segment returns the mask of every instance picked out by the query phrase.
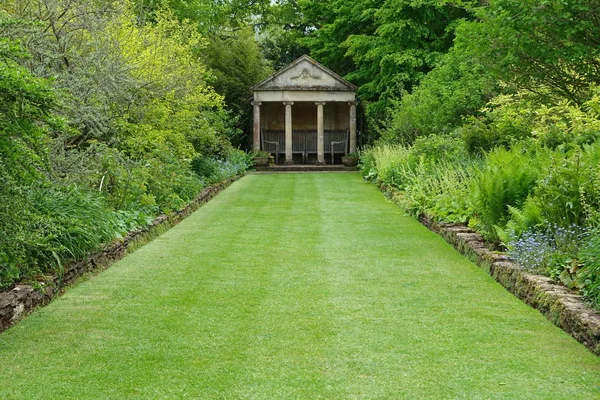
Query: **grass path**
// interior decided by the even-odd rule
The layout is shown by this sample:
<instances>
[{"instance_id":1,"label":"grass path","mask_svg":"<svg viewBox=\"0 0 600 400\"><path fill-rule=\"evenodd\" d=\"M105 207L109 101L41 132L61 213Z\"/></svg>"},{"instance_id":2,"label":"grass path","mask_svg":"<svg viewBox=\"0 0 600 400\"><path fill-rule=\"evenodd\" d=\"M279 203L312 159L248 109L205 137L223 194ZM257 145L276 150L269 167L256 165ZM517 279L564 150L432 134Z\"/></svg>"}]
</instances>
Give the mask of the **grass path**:
<instances>
[{"instance_id":1,"label":"grass path","mask_svg":"<svg viewBox=\"0 0 600 400\"><path fill-rule=\"evenodd\" d=\"M94 278L81 283L0 336L0 399L391 399L600 399L600 359L501 287L442 240L388 202L374 186L362 183L359 174L285 174L246 176L173 229Z\"/></svg>"}]
</instances>

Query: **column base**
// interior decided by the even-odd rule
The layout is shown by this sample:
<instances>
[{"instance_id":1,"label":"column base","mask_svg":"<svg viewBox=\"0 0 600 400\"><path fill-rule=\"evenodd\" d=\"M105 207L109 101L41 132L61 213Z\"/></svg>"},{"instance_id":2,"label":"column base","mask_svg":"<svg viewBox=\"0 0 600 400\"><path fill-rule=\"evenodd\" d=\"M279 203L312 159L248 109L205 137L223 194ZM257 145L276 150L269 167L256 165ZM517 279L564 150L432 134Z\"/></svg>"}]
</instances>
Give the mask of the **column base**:
<instances>
[{"instance_id":1,"label":"column base","mask_svg":"<svg viewBox=\"0 0 600 400\"><path fill-rule=\"evenodd\" d=\"M284 161L284 165L292 165L294 164L293 160L289 159L287 159Z\"/></svg>"},{"instance_id":2,"label":"column base","mask_svg":"<svg viewBox=\"0 0 600 400\"><path fill-rule=\"evenodd\" d=\"M318 161L317 160L316 165L324 165L327 163L324 161Z\"/></svg>"}]
</instances>

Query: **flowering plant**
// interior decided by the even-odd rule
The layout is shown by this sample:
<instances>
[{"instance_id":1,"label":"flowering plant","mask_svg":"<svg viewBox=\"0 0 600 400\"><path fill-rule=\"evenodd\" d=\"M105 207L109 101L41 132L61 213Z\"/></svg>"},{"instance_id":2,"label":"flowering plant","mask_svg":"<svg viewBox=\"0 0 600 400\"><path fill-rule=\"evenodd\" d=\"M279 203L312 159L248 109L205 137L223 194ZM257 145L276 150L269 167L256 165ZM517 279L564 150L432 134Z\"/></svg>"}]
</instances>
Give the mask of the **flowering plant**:
<instances>
[{"instance_id":1,"label":"flowering plant","mask_svg":"<svg viewBox=\"0 0 600 400\"><path fill-rule=\"evenodd\" d=\"M588 229L573 224L564 228L556 224L548 224L544 229L540 230L531 229L525 232L519 237L513 237L508 243L509 256L522 267L540 273L544 273L570 287L576 285L575 276L581 265L578 261L578 254L580 250L587 242L589 235Z\"/></svg>"}]
</instances>

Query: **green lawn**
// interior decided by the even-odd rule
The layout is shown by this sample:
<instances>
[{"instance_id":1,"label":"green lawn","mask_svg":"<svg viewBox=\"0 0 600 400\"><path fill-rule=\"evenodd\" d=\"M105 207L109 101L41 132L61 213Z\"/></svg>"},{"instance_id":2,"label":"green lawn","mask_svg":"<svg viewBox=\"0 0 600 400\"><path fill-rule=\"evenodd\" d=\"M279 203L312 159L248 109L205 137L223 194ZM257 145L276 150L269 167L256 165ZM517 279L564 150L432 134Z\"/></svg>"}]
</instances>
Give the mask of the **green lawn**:
<instances>
[{"instance_id":1,"label":"green lawn","mask_svg":"<svg viewBox=\"0 0 600 400\"><path fill-rule=\"evenodd\" d=\"M247 399L593 399L600 399L600 360L537 312L523 304L438 237L386 201L375 186L363 183L359 174L307 174L251 175L238 181L176 227L97 276L68 290L65 295L0 335L0 399Z\"/></svg>"}]
</instances>

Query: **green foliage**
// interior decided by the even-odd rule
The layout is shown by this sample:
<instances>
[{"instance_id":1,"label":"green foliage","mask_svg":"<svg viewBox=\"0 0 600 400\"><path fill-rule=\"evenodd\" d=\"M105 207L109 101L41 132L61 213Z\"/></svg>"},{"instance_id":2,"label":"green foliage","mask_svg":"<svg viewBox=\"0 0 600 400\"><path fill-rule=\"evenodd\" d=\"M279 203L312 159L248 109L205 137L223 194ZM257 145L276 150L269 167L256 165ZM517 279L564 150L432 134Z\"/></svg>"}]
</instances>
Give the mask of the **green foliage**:
<instances>
[{"instance_id":1,"label":"green foliage","mask_svg":"<svg viewBox=\"0 0 600 400\"><path fill-rule=\"evenodd\" d=\"M193 28L204 39L200 46L191 46L195 55L201 59L201 63L211 69L212 76L206 78L217 93L225 99L224 107L230 114L233 129L228 129L227 135L235 147L241 146L245 148L251 148L251 136L246 134L251 131L252 114L251 105L248 99L251 95L250 87L272 73L262 53L255 34L258 26L266 25L273 17L275 5L266 0L233 0L217 2L206 0L194 0L190 1L172 0L159 1L149 0L136 0L135 11L139 19L151 24L158 23L167 10L183 24Z\"/></svg>"},{"instance_id":2,"label":"green foliage","mask_svg":"<svg viewBox=\"0 0 600 400\"><path fill-rule=\"evenodd\" d=\"M0 287L6 287L22 279L33 277L37 275L60 272L62 266L68 261L79 259L87 255L89 251L98 249L100 245L115 238L118 232L115 218L99 196L72 186L62 188L48 187L20 186L17 182L3 178L0 187L0 247Z\"/></svg>"},{"instance_id":3,"label":"green foliage","mask_svg":"<svg viewBox=\"0 0 600 400\"><path fill-rule=\"evenodd\" d=\"M219 160L209 157L202 157L200 156L193 159L191 163L192 170L199 176L209 181L215 180L218 173Z\"/></svg>"},{"instance_id":4,"label":"green foliage","mask_svg":"<svg viewBox=\"0 0 600 400\"><path fill-rule=\"evenodd\" d=\"M473 215L469 187L475 169L475 163L467 159L466 154L456 139L440 137L421 138L413 147L394 145L380 145L361 152L361 172L365 178L394 189L394 200L415 216L426 214L442 222L466 223Z\"/></svg>"},{"instance_id":5,"label":"green foliage","mask_svg":"<svg viewBox=\"0 0 600 400\"><path fill-rule=\"evenodd\" d=\"M7 174L26 182L30 182L38 177L42 176L47 167L47 132L55 123L55 118L51 113L56 101L55 93L48 81L37 77L22 66L16 61L29 55L19 42L5 38L0 38L0 165L2 165L2 174ZM0 28L3 22L0 18Z\"/></svg>"},{"instance_id":6,"label":"green foliage","mask_svg":"<svg viewBox=\"0 0 600 400\"><path fill-rule=\"evenodd\" d=\"M487 154L484 161L484 165L477 170L472 186L472 195L475 214L477 218L476 227L481 230L485 237L494 240L498 239L496 226L503 228L509 220L510 214L509 207L520 208L534 190L547 160L544 150L530 151L517 146L510 150L499 148Z\"/></svg>"},{"instance_id":7,"label":"green foliage","mask_svg":"<svg viewBox=\"0 0 600 400\"><path fill-rule=\"evenodd\" d=\"M504 227L494 225L494 229L500 241L505 245L515 238L519 238L527 231L534 231L543 225L544 219L542 218L541 211L537 205L528 199L526 200L521 209L513 206L507 206L510 218Z\"/></svg>"},{"instance_id":8,"label":"green foliage","mask_svg":"<svg viewBox=\"0 0 600 400\"><path fill-rule=\"evenodd\" d=\"M248 99L252 97L251 86L269 76L272 71L266 64L252 30L247 27L241 29L226 31L211 37L207 47L202 53L202 58L208 67L213 70L216 78L213 85L217 92L223 95L228 108L237 119L237 124L243 131L247 132L251 131L252 117L252 106ZM235 137L234 146L243 145L246 149L251 147L250 134L241 138L241 134Z\"/></svg>"},{"instance_id":9,"label":"green foliage","mask_svg":"<svg viewBox=\"0 0 600 400\"><path fill-rule=\"evenodd\" d=\"M293 25L287 20L281 20L283 24L270 24L265 27L258 38L261 47L265 58L271 62L274 70L278 70L284 67L303 55L309 53L309 49L300 43L301 39L305 36L306 27L302 26L297 27Z\"/></svg>"},{"instance_id":10,"label":"green foliage","mask_svg":"<svg viewBox=\"0 0 600 400\"><path fill-rule=\"evenodd\" d=\"M246 153L240 150L231 150L225 159L221 159L213 157L205 157L199 156L193 159L191 163L192 170L206 183L215 183L230 178L243 172L253 164L253 156Z\"/></svg>"},{"instance_id":11,"label":"green foliage","mask_svg":"<svg viewBox=\"0 0 600 400\"><path fill-rule=\"evenodd\" d=\"M368 147L363 149L360 153L360 158L358 167L362 175L365 180L374 181L377 177L377 170L373 148Z\"/></svg>"},{"instance_id":12,"label":"green foliage","mask_svg":"<svg viewBox=\"0 0 600 400\"><path fill-rule=\"evenodd\" d=\"M402 179L401 171L409 169L410 159L410 148L400 145L380 145L363 151L361 159L361 171L365 177L372 180L381 185L390 186L397 188L403 188L405 183Z\"/></svg>"},{"instance_id":13,"label":"green foliage","mask_svg":"<svg viewBox=\"0 0 600 400\"><path fill-rule=\"evenodd\" d=\"M470 23L462 24L457 33L457 41L459 45L469 49L472 55L501 79L518 87L539 92L540 88L548 88L550 97L557 96L579 104L590 97L589 84L600 82L598 63L600 52L597 39L600 34L600 2L596 0L577 1L549 0L541 2L537 0L494 0L476 9L478 19Z\"/></svg>"},{"instance_id":14,"label":"green foliage","mask_svg":"<svg viewBox=\"0 0 600 400\"><path fill-rule=\"evenodd\" d=\"M394 106L392 112L392 119L388 130L383 133L384 138L405 143L412 143L417 137L448 133L460 126L465 115L481 115L480 110L499 90L497 82L481 64L477 63L469 53L456 47L444 56L431 72L426 75L420 83L411 93L407 92L402 95L401 101Z\"/></svg>"},{"instance_id":15,"label":"green foliage","mask_svg":"<svg viewBox=\"0 0 600 400\"><path fill-rule=\"evenodd\" d=\"M600 137L600 121L598 111L598 106L600 103L600 93L597 87L593 87L593 96L581 106L574 105L566 101L564 101L552 106L543 105L535 109L534 119L535 123L533 133L537 140L546 146L552 148L561 148L566 149L596 142Z\"/></svg>"},{"instance_id":16,"label":"green foliage","mask_svg":"<svg viewBox=\"0 0 600 400\"><path fill-rule=\"evenodd\" d=\"M600 234L597 230L592 233L586 246L582 248L579 254L579 258L583 266L579 271L577 275L577 281L581 288L584 295L595 307L600 308Z\"/></svg>"},{"instance_id":17,"label":"green foliage","mask_svg":"<svg viewBox=\"0 0 600 400\"><path fill-rule=\"evenodd\" d=\"M468 155L463 142L459 139L455 137L447 135L431 135L433 136L420 137L416 139L411 149L411 159L415 161L419 160L427 164L434 164L442 161L450 163L453 162L460 162L468 158Z\"/></svg>"},{"instance_id":18,"label":"green foliage","mask_svg":"<svg viewBox=\"0 0 600 400\"><path fill-rule=\"evenodd\" d=\"M398 198L400 204L415 216L427 215L438 221L446 223L467 223L473 215L473 208L469 194L470 183L475 171L474 164L467 162L460 163L456 162L443 161L433 164L420 163L412 170L402 171L406 182L404 191Z\"/></svg>"},{"instance_id":19,"label":"green foliage","mask_svg":"<svg viewBox=\"0 0 600 400\"><path fill-rule=\"evenodd\" d=\"M178 11L165 8L165 2L137 4L152 7L135 15L132 2L76 2L27 0L4 2L0 7L0 186L0 274L1 287L38 275L59 271L65 263L80 258L127 231L143 227L159 213L167 213L184 207L205 185L243 172L248 167L245 154L232 148L230 140L240 136L234 126L237 119L223 108L223 98L207 83L216 79L199 56L208 43L194 24L177 19ZM201 179L190 168L190 160L200 156L220 159L209 179ZM244 41L236 51L245 49L253 42L246 31Z\"/></svg>"},{"instance_id":20,"label":"green foliage","mask_svg":"<svg viewBox=\"0 0 600 400\"><path fill-rule=\"evenodd\" d=\"M478 117L470 116L463 119L463 125L456 130L456 134L461 136L469 153L476 155L480 155L500 146L509 149L514 143L519 143L534 136L534 122L538 117L536 111L540 105L535 100L523 93L511 95L499 95L490 100L481 111L482 116Z\"/></svg>"},{"instance_id":21,"label":"green foliage","mask_svg":"<svg viewBox=\"0 0 600 400\"><path fill-rule=\"evenodd\" d=\"M360 85L359 94L365 99L373 102L366 107L372 122L387 120L388 109L394 100L399 99L404 91L412 92L413 88L439 61L443 54L451 48L454 37L454 28L458 20L469 17L468 10L456 3L433 0L409 1L403 0L386 0L376 9L363 10L362 17L369 15L375 28L374 32L353 32L341 45L347 49L347 55L351 57L357 68L347 77Z\"/></svg>"},{"instance_id":22,"label":"green foliage","mask_svg":"<svg viewBox=\"0 0 600 400\"><path fill-rule=\"evenodd\" d=\"M259 30L258 39L266 59L270 61L275 70L279 70L304 54L308 54L310 50L300 42L316 27L309 22L307 11L313 4L318 5L310 0L288 1L290 0L279 0L271 2L268 14L264 15Z\"/></svg>"},{"instance_id":23,"label":"green foliage","mask_svg":"<svg viewBox=\"0 0 600 400\"><path fill-rule=\"evenodd\" d=\"M224 30L243 28L257 22L257 16L266 16L270 14L270 0L228 0L224 1L204 0L132 0L132 7L141 23L155 22L157 15L166 9L171 10L180 21L189 21L197 31L206 36L217 34Z\"/></svg>"},{"instance_id":24,"label":"green foliage","mask_svg":"<svg viewBox=\"0 0 600 400\"><path fill-rule=\"evenodd\" d=\"M456 25L456 39L452 48L423 80L415 90L404 94L401 101L395 105L391 124L384 137L410 144L417 136L445 133L457 128L473 154L490 151L498 145L508 147L514 142L533 135L551 148L567 143L592 143L598 136L597 121L590 121L591 110L598 107L588 105L590 101L597 103L595 86L600 82L598 71L598 47L594 37L598 27L598 5L596 0L586 3L557 0L546 1L541 5L536 1L495 0L484 6L469 8L478 18L474 20L465 20Z\"/></svg>"},{"instance_id":25,"label":"green foliage","mask_svg":"<svg viewBox=\"0 0 600 400\"><path fill-rule=\"evenodd\" d=\"M485 118L476 118L471 116L465 120L465 123L459 128L455 132L464 142L466 150L473 155L482 155L493 150L495 148L501 146L506 148L508 143L505 140L501 135L487 124Z\"/></svg>"},{"instance_id":26,"label":"green foliage","mask_svg":"<svg viewBox=\"0 0 600 400\"><path fill-rule=\"evenodd\" d=\"M435 0L410 1L406 0L384 0L352 1L330 0L322 1L304 0L299 2L285 1L274 9L281 13L279 20L286 33L280 42L288 49L309 48L311 56L359 86L359 94L365 103L370 125L379 129L385 125L389 107L402 96L404 91L410 91L436 64L452 45L456 23L461 19L471 17L463 2L454 2ZM296 43L295 47L289 44L290 39Z\"/></svg>"},{"instance_id":27,"label":"green foliage","mask_svg":"<svg viewBox=\"0 0 600 400\"><path fill-rule=\"evenodd\" d=\"M551 221L561 226L567 226L573 224L581 226L585 226L591 210L600 208L600 192L598 188L598 167L600 163L600 141L592 145L586 146L582 149L577 148L566 154L559 152L553 153L547 172L542 178L534 193L533 197L529 200L535 203L544 219Z\"/></svg>"}]
</instances>

